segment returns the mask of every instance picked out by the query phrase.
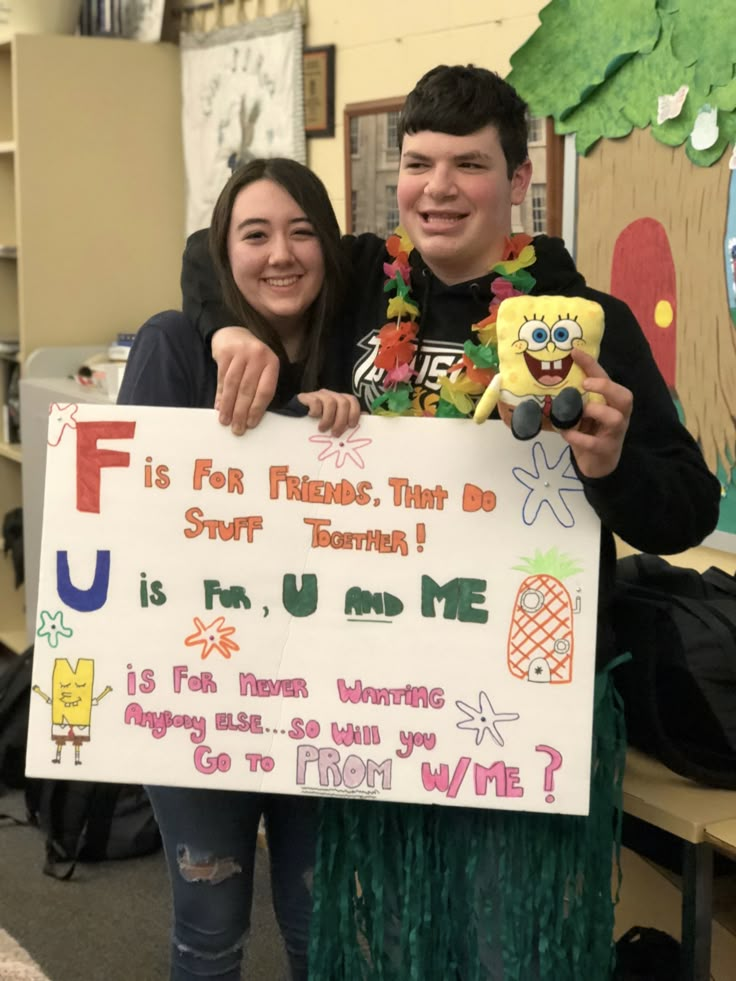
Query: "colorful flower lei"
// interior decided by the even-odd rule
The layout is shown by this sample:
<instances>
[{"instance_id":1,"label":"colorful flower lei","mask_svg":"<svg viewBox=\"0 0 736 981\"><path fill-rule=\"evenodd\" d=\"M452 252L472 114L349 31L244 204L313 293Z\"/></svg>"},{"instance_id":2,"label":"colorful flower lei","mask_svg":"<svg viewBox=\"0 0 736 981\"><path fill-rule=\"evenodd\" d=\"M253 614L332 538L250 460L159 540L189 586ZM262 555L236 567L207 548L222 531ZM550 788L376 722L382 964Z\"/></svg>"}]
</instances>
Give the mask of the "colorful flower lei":
<instances>
[{"instance_id":1,"label":"colorful flower lei","mask_svg":"<svg viewBox=\"0 0 736 981\"><path fill-rule=\"evenodd\" d=\"M491 284L491 299L488 316L470 327L477 335L478 343L467 339L461 359L449 368L440 382L440 390L435 412L420 405L419 394L412 381L416 373L413 366L417 351L419 306L411 296L409 256L414 248L405 231L400 227L386 240L386 249L392 261L384 264L384 271L387 277L383 290L391 295L387 309L389 321L378 332L378 348L374 361L375 366L385 371L383 382L385 391L372 402L371 410L374 414L393 415L435 415L445 417L466 417L472 414L476 399L486 388L498 369L496 323L498 307L507 297L529 293L537 281L527 269L537 260L531 236L521 232L506 239L503 259L492 267L490 271L498 274Z\"/></svg>"}]
</instances>

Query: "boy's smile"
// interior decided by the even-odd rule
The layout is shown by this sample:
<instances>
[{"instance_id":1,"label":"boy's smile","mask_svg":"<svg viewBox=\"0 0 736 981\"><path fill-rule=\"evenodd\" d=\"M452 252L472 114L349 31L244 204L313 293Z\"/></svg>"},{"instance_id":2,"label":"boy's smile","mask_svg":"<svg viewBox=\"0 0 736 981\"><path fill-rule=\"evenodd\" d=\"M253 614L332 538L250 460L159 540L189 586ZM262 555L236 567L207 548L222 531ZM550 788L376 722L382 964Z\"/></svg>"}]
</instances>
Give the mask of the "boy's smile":
<instances>
[{"instance_id":1,"label":"boy's smile","mask_svg":"<svg viewBox=\"0 0 736 981\"><path fill-rule=\"evenodd\" d=\"M511 205L522 203L531 177L531 165L527 159L509 180L506 161L495 126L489 125L471 134L462 137L428 130L404 135L397 192L401 223L428 266L445 283L452 284L485 274L502 256L504 242L511 230Z\"/></svg>"}]
</instances>

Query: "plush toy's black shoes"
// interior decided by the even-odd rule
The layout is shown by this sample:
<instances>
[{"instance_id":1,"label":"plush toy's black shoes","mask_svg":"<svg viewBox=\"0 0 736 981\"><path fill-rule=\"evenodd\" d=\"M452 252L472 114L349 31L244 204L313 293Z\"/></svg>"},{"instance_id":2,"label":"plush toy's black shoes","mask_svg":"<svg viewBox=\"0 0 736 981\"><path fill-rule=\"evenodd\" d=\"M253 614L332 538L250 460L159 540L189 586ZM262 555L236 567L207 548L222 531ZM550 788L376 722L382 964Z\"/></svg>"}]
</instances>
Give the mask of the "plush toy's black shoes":
<instances>
[{"instance_id":1,"label":"plush toy's black shoes","mask_svg":"<svg viewBox=\"0 0 736 981\"><path fill-rule=\"evenodd\" d=\"M527 440L532 438L540 432L542 421L542 406L534 399L528 399L516 405L511 416L511 427L513 435L520 440Z\"/></svg>"},{"instance_id":2,"label":"plush toy's black shoes","mask_svg":"<svg viewBox=\"0 0 736 981\"><path fill-rule=\"evenodd\" d=\"M565 388L554 398L545 397L545 401L549 406L549 418L555 428L560 430L572 428L579 422L583 413L583 403L581 393L575 388ZM513 435L520 440L528 440L536 436L542 428L544 409L536 399L530 398L521 402L515 407L511 417L511 427Z\"/></svg>"},{"instance_id":3,"label":"plush toy's black shoes","mask_svg":"<svg viewBox=\"0 0 736 981\"><path fill-rule=\"evenodd\" d=\"M558 429L568 429L574 427L582 417L583 411L583 403L581 393L576 388L565 388L557 396L552 399L550 417L552 424Z\"/></svg>"}]
</instances>

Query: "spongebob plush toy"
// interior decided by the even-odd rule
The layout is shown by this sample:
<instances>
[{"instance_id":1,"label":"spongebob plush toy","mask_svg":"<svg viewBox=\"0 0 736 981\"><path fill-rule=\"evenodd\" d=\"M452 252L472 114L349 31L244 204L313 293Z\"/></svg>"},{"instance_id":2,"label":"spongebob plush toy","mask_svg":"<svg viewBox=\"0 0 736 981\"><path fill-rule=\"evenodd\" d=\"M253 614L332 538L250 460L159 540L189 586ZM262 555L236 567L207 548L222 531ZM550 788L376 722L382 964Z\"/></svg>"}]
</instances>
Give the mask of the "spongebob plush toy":
<instances>
[{"instance_id":1,"label":"spongebob plush toy","mask_svg":"<svg viewBox=\"0 0 736 981\"><path fill-rule=\"evenodd\" d=\"M478 423L484 422L498 404L500 417L509 424L515 437L522 440L533 438L542 429L568 429L576 425L582 416L584 400L604 401L601 397L583 390L584 371L571 358L572 349L579 348L597 359L604 330L604 314L600 305L590 300L560 296L524 296L507 298L499 305L497 324L499 370L477 404L473 419Z\"/></svg>"}]
</instances>

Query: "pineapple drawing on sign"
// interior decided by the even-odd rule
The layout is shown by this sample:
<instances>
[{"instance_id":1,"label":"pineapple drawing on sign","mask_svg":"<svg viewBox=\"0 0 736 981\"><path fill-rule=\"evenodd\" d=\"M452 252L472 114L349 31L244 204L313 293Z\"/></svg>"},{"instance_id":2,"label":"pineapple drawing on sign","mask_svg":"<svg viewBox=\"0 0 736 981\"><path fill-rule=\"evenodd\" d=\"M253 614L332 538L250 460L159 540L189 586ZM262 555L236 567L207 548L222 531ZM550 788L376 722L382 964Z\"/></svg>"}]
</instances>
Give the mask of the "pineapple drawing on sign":
<instances>
[{"instance_id":1,"label":"pineapple drawing on sign","mask_svg":"<svg viewBox=\"0 0 736 981\"><path fill-rule=\"evenodd\" d=\"M522 564L512 567L527 574L518 589L514 603L507 648L507 661L510 672L516 678L541 683L562 684L572 682L574 640L573 615L579 611L579 604L574 609L572 600L563 580L581 571L575 560L553 548L544 554L538 549L532 558L525 557Z\"/></svg>"}]
</instances>

